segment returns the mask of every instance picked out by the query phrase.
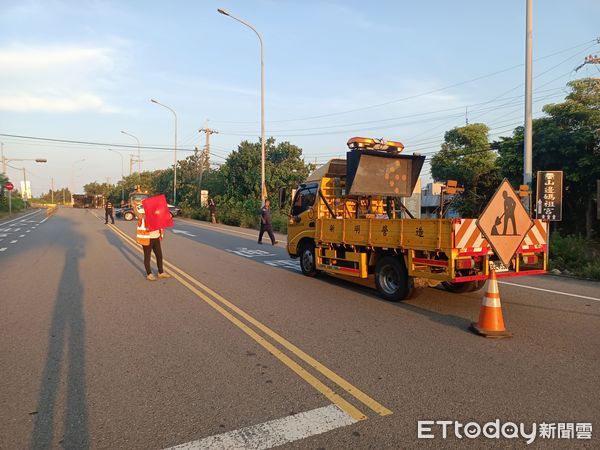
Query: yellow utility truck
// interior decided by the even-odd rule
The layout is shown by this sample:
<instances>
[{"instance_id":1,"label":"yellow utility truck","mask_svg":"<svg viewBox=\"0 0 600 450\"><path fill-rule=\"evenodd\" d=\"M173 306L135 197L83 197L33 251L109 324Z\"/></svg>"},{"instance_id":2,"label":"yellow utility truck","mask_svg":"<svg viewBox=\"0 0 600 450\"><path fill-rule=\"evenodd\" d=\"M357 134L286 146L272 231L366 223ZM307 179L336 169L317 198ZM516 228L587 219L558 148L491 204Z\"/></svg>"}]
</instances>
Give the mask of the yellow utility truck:
<instances>
[{"instance_id":1,"label":"yellow utility truck","mask_svg":"<svg viewBox=\"0 0 600 450\"><path fill-rule=\"evenodd\" d=\"M289 215L287 251L292 258L299 258L301 271L311 278L322 272L376 288L382 297L391 301L400 301L409 297L413 289L415 277L427 279L430 285L442 284L450 292L464 292L476 290L482 287L491 269L496 270L498 277L539 274L545 272L547 260L547 222L532 220L506 179L494 198L479 218L444 218L444 198L461 192L455 182L449 182L443 187L438 217L425 219L415 218L404 205L403 200L411 197L425 160L423 155L402 155L403 145L399 142L357 137L349 140L346 159L333 159L317 169L294 192ZM286 202L287 188L280 189L280 206ZM504 196L504 209L490 206L501 201Z\"/></svg>"}]
</instances>

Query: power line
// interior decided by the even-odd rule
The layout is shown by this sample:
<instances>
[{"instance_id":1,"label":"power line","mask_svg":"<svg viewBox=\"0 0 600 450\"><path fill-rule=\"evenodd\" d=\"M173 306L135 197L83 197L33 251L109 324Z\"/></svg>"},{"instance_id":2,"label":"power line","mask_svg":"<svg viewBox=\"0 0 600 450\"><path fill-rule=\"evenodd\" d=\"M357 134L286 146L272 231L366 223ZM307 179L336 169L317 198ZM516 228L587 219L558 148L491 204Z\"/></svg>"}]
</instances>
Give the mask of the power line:
<instances>
[{"instance_id":1,"label":"power line","mask_svg":"<svg viewBox=\"0 0 600 450\"><path fill-rule=\"evenodd\" d=\"M6 134L0 133L0 136L5 137L21 139L25 139L49 142L65 143L70 144L77 144L97 146L137 149L139 146L121 144L105 143L85 141L81 141L62 139L58 139L41 137L20 135ZM151 151L167 151L172 152L173 148L154 146L140 146L140 148ZM177 148L180 150L188 152L193 152L195 149Z\"/></svg>"},{"instance_id":2,"label":"power line","mask_svg":"<svg viewBox=\"0 0 600 450\"><path fill-rule=\"evenodd\" d=\"M418 94L384 102L377 104L370 105L338 112L299 118L270 121L267 123L279 123L300 121L330 117L347 114L354 112L372 109L417 98L446 90L500 74L524 66L522 63L510 67L464 81ZM586 41L569 48L535 59L535 61L543 60L588 44L592 42L596 43L596 39ZM254 124L259 122L253 121L226 121L216 120L220 123Z\"/></svg>"}]
</instances>

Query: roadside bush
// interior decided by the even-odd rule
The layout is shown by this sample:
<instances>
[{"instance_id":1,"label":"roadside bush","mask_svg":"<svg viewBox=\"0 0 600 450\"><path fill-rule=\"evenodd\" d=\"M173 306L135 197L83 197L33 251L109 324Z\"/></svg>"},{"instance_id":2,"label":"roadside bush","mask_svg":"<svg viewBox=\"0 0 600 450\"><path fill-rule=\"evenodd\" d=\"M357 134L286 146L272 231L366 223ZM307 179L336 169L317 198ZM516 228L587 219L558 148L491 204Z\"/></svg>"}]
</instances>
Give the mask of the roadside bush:
<instances>
[{"instance_id":1,"label":"roadside bush","mask_svg":"<svg viewBox=\"0 0 600 450\"><path fill-rule=\"evenodd\" d=\"M12 212L16 212L22 210L25 206L25 202L19 197L13 196L11 200L11 206ZM5 197L0 202L0 211L7 213L8 213L9 209L8 204L8 199L9 198Z\"/></svg>"},{"instance_id":2,"label":"roadside bush","mask_svg":"<svg viewBox=\"0 0 600 450\"><path fill-rule=\"evenodd\" d=\"M285 234L287 233L287 229L288 217L278 211L273 211L272 216L272 222L274 231L279 232Z\"/></svg>"},{"instance_id":3,"label":"roadside bush","mask_svg":"<svg viewBox=\"0 0 600 450\"><path fill-rule=\"evenodd\" d=\"M210 213L208 209L203 207L188 209L183 209L183 215L190 218L195 220L210 221Z\"/></svg>"},{"instance_id":4,"label":"roadside bush","mask_svg":"<svg viewBox=\"0 0 600 450\"><path fill-rule=\"evenodd\" d=\"M600 280L600 253L598 244L586 239L580 235L574 236L572 235L562 236L559 232L551 233L549 259L550 257L550 268L568 271L578 276Z\"/></svg>"}]
</instances>

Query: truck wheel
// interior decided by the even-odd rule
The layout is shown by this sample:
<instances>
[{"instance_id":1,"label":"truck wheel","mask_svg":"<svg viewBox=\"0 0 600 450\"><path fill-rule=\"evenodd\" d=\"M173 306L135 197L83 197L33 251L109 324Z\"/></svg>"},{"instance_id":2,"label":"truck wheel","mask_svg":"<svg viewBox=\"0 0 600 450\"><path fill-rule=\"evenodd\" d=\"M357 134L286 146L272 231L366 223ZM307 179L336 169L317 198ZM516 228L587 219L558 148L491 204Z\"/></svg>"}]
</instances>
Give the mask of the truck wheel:
<instances>
[{"instance_id":1,"label":"truck wheel","mask_svg":"<svg viewBox=\"0 0 600 450\"><path fill-rule=\"evenodd\" d=\"M375 281L378 292L386 300L395 302L404 300L408 298L412 292L413 284L412 280L409 276L403 260L397 257L385 256L378 261L375 268Z\"/></svg>"},{"instance_id":2,"label":"truck wheel","mask_svg":"<svg viewBox=\"0 0 600 450\"><path fill-rule=\"evenodd\" d=\"M310 277L315 277L319 272L316 268L315 245L311 243L306 243L301 245L300 252L300 266L303 274Z\"/></svg>"},{"instance_id":3,"label":"truck wheel","mask_svg":"<svg viewBox=\"0 0 600 450\"><path fill-rule=\"evenodd\" d=\"M123 216L124 220L129 221L133 220L134 216L135 215L131 212L126 212Z\"/></svg>"}]
</instances>

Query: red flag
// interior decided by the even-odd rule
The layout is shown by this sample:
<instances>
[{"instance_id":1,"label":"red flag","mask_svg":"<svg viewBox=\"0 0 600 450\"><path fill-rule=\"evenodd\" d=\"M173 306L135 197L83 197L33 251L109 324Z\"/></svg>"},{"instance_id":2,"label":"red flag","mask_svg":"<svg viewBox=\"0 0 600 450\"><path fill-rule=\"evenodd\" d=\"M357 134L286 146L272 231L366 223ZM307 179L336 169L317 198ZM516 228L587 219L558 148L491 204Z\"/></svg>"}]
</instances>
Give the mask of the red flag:
<instances>
[{"instance_id":1,"label":"red flag","mask_svg":"<svg viewBox=\"0 0 600 450\"><path fill-rule=\"evenodd\" d=\"M144 209L146 227L151 231L172 227L174 225L168 206L165 195L162 194L157 196L147 198L142 201L142 205Z\"/></svg>"}]
</instances>

